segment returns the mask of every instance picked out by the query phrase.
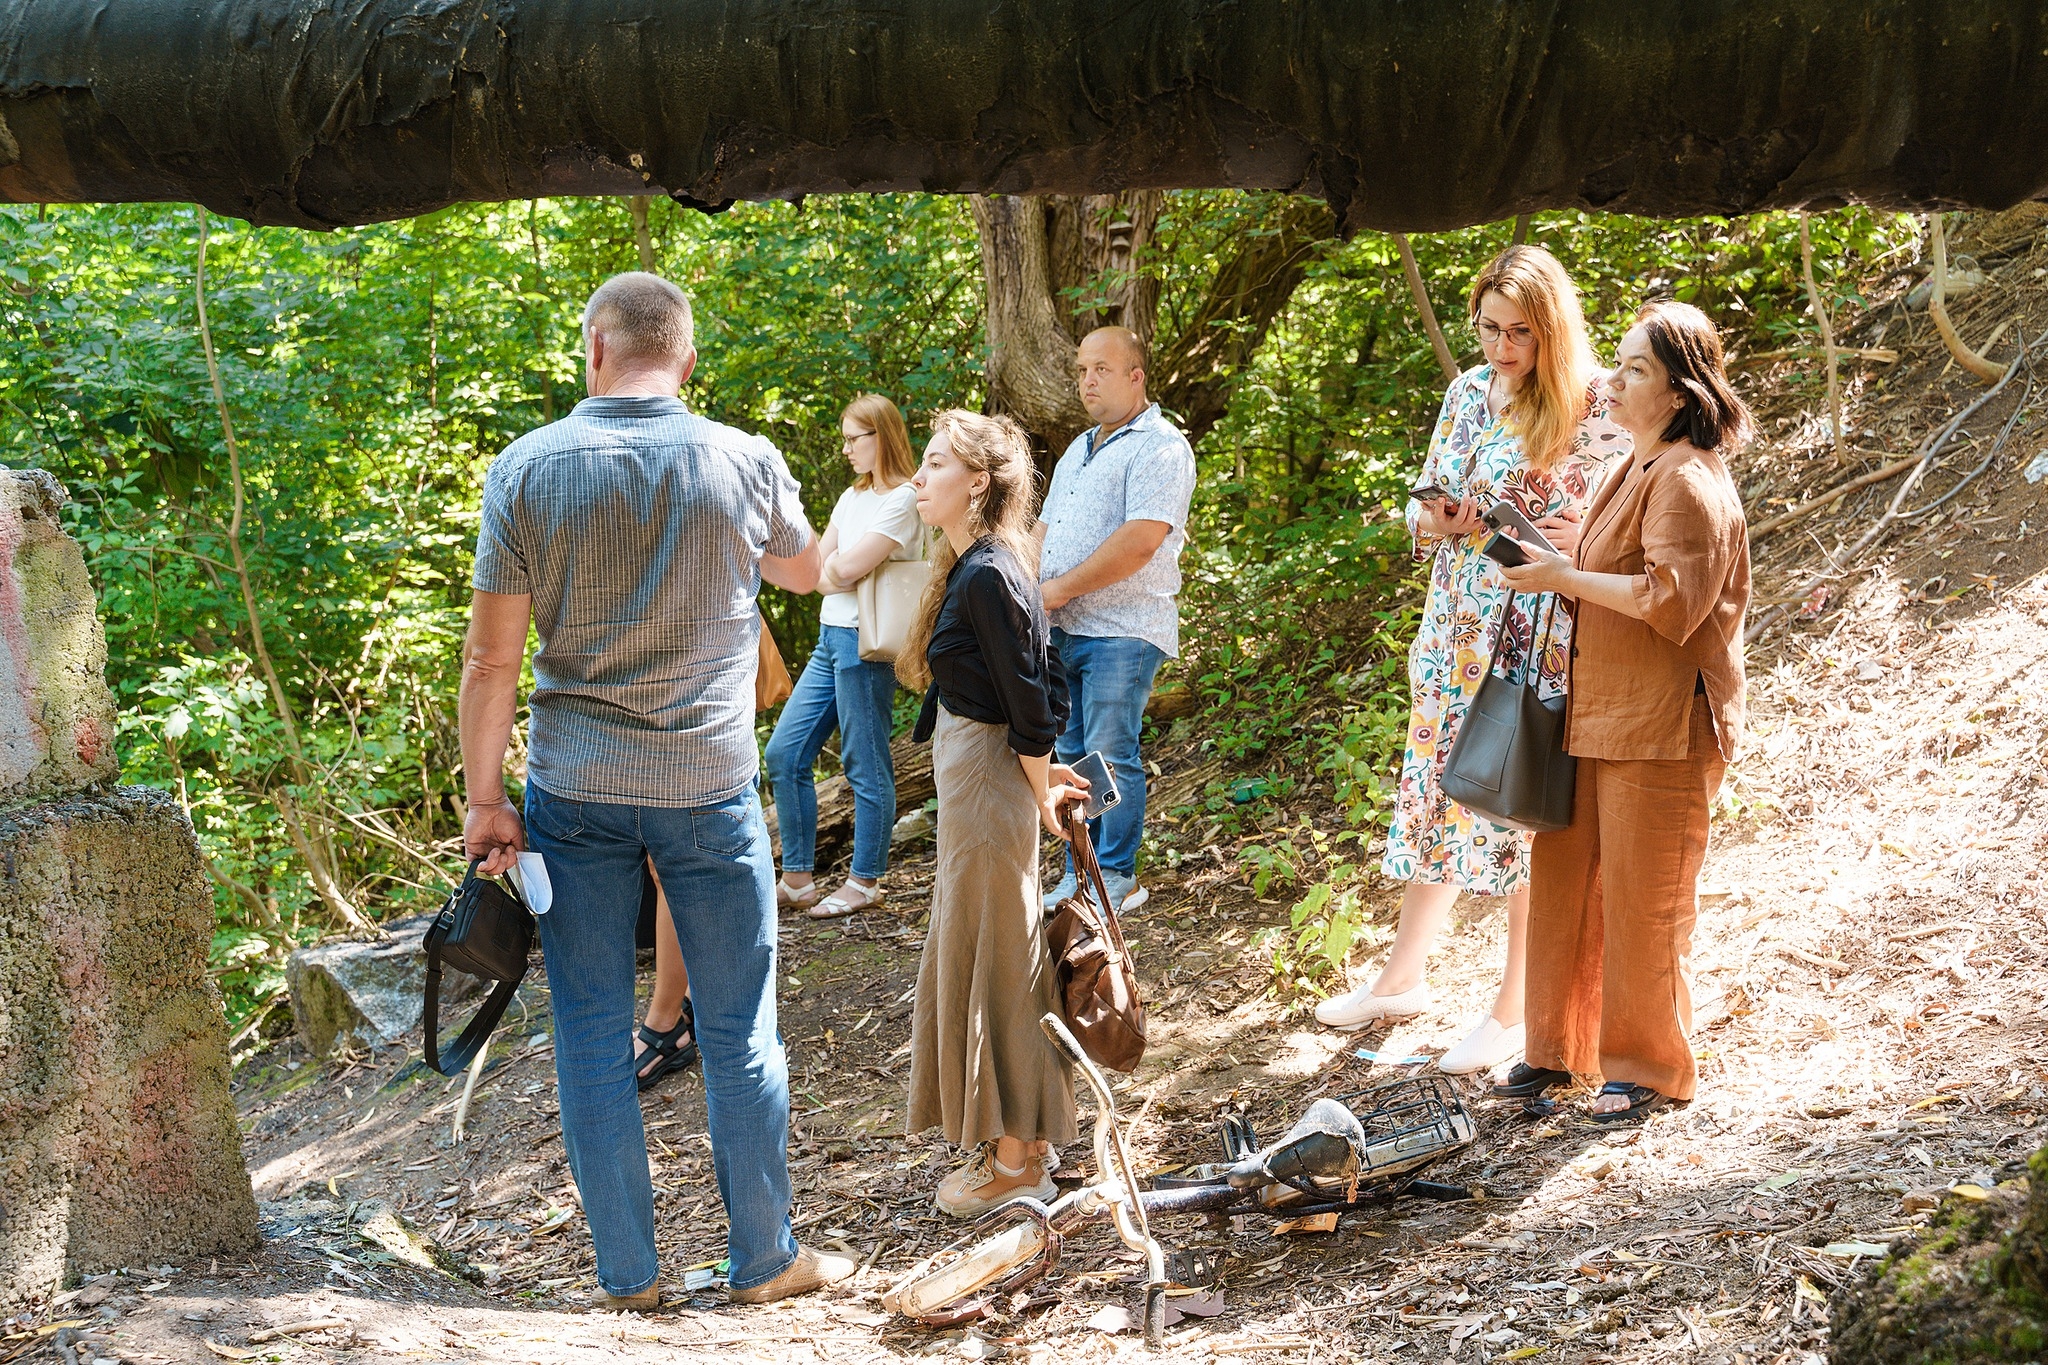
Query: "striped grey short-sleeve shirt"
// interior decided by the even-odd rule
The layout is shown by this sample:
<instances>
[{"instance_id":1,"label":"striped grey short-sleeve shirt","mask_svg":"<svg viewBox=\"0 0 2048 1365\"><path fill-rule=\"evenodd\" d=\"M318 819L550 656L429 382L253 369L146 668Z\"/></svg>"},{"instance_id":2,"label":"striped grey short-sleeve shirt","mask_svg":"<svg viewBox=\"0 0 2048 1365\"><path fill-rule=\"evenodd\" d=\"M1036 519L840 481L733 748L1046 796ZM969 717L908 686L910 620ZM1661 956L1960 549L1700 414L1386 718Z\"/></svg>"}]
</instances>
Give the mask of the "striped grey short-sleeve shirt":
<instances>
[{"instance_id":1,"label":"striped grey short-sleeve shirt","mask_svg":"<svg viewBox=\"0 0 2048 1365\"><path fill-rule=\"evenodd\" d=\"M602 397L583 400L567 417L512 442L486 475L473 585L483 592L530 595L538 640L530 708L528 777L549 793L573 800L692 808L728 799L749 787L759 767L752 726L758 635L756 608L762 555L789 557L801 552L811 535L792 475L773 443L690 413L678 398Z\"/></svg>"}]
</instances>

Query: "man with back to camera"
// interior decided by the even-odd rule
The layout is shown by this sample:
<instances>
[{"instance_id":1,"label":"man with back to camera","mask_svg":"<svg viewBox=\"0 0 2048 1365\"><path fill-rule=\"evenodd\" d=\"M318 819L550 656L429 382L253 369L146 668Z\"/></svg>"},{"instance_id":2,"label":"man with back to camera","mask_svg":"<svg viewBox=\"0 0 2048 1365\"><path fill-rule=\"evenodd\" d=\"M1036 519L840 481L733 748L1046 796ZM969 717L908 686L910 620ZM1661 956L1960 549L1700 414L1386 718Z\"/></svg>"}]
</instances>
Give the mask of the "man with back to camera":
<instances>
[{"instance_id":1,"label":"man with back to camera","mask_svg":"<svg viewBox=\"0 0 2048 1365\"><path fill-rule=\"evenodd\" d=\"M544 858L554 902L538 922L553 1005L563 1141L597 1255L599 1309L649 1311L660 1303L651 1182L634 1065L634 943L644 861L650 857L665 887L691 981L716 1178L729 1221L730 1297L767 1303L847 1277L854 1263L796 1246L790 1220L788 1075L775 1009L776 922L769 843L754 786L753 699L760 581L807 593L819 577L820 553L783 457L770 442L691 414L678 395L697 362L689 300L672 282L639 271L610 278L589 299L583 322L588 397L563 419L512 442L491 466L485 484L459 708L467 805L465 848L497 875L530 843ZM524 821L504 795L503 772L530 618L537 632Z\"/></svg>"},{"instance_id":2,"label":"man with back to camera","mask_svg":"<svg viewBox=\"0 0 2048 1365\"><path fill-rule=\"evenodd\" d=\"M1106 326L1084 338L1077 351L1078 388L1083 406L1097 425L1076 438L1056 466L1041 514L1043 596L1053 628L1051 638L1066 671L1073 708L1055 749L1059 761L1069 765L1098 749L1110 766L1121 801L1092 823L1091 834L1113 904L1135 910L1148 898L1135 876L1147 787L1138 745L1144 712L1158 666L1178 653L1178 560L1195 479L1194 453L1186 439L1145 396L1145 345L1129 329ZM1070 857L1065 877L1045 901L1048 908L1075 891L1076 877Z\"/></svg>"}]
</instances>

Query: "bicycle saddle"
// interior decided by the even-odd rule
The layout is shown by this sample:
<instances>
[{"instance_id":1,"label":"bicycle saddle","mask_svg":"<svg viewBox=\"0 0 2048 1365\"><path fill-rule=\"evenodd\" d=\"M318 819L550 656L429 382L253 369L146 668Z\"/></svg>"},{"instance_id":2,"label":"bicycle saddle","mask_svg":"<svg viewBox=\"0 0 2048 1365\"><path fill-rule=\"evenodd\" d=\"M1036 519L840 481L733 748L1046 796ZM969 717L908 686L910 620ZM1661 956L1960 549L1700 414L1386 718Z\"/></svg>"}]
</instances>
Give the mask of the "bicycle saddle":
<instances>
[{"instance_id":1,"label":"bicycle saddle","mask_svg":"<svg viewBox=\"0 0 2048 1365\"><path fill-rule=\"evenodd\" d=\"M1232 1188L1253 1189L1292 1181L1345 1182L1359 1172L1366 1144L1364 1129L1355 1115L1336 1099L1318 1099L1282 1138L1230 1165L1226 1178Z\"/></svg>"}]
</instances>

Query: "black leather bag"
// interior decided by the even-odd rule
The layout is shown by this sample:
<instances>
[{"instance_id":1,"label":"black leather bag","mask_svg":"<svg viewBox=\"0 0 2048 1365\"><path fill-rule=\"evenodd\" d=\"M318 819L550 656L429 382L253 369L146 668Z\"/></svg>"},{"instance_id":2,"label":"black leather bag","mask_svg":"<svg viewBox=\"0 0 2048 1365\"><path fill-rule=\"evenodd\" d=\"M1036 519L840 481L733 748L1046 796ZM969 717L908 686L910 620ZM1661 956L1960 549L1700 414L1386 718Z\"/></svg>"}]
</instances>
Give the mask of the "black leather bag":
<instances>
[{"instance_id":1,"label":"black leather bag","mask_svg":"<svg viewBox=\"0 0 2048 1365\"><path fill-rule=\"evenodd\" d=\"M473 1059L501 1019L526 972L535 925L532 914L517 891L478 875L479 860L473 860L460 887L450 895L423 939L427 965L423 1003L424 1051L427 1064L443 1075L458 1075ZM488 997L445 1056L439 1051L438 1014L440 983L444 965L495 984Z\"/></svg>"},{"instance_id":2,"label":"black leather bag","mask_svg":"<svg viewBox=\"0 0 2048 1365\"><path fill-rule=\"evenodd\" d=\"M1515 595L1510 593L1494 631L1488 672L1457 733L1441 781L1445 794L1487 820L1519 830L1539 832L1562 830L1571 823L1576 760L1563 749L1566 698L1542 699L1538 692L1540 648L1548 643L1556 599L1553 595L1540 632L1533 631L1523 682L1511 682L1495 670Z\"/></svg>"}]
</instances>

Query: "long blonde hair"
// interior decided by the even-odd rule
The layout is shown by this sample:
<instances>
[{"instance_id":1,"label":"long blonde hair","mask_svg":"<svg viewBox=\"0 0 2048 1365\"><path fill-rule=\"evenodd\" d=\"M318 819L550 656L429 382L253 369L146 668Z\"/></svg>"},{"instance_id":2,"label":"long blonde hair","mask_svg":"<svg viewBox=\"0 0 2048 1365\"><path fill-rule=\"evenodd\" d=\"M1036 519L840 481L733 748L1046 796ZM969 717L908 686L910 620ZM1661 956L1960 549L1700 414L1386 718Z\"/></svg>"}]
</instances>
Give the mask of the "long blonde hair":
<instances>
[{"instance_id":1,"label":"long blonde hair","mask_svg":"<svg viewBox=\"0 0 2048 1365\"><path fill-rule=\"evenodd\" d=\"M871 393L861 395L848 404L842 415L842 421L850 420L872 431L876 435L878 453L875 473L859 475L854 484L855 489L866 490L876 486L876 474L889 489L905 483L915 474L916 461L903 417L897 405L885 395Z\"/></svg>"},{"instance_id":2,"label":"long blonde hair","mask_svg":"<svg viewBox=\"0 0 2048 1365\"><path fill-rule=\"evenodd\" d=\"M1010 551L1029 574L1036 574L1038 558L1037 540L1031 533L1036 513L1036 473L1026 433L1013 419L955 410L942 411L933 420L933 436L947 435L952 456L973 472L989 475L988 488L970 508L969 530L973 538L991 537ZM899 680L912 691L929 687L932 678L925 654L944 601L948 577L958 558L949 537L940 535L930 558L930 580L895 667Z\"/></svg>"},{"instance_id":3,"label":"long blonde hair","mask_svg":"<svg viewBox=\"0 0 2048 1365\"><path fill-rule=\"evenodd\" d=\"M1558 260L1542 247L1521 244L1502 251L1474 280L1467 305L1471 317L1477 324L1481 299L1489 292L1499 292L1523 313L1538 343L1533 383L1524 382L1503 414L1511 429L1521 440L1526 458L1537 470L1552 470L1567 457L1587 407L1587 391L1596 369L1578 290Z\"/></svg>"}]
</instances>

